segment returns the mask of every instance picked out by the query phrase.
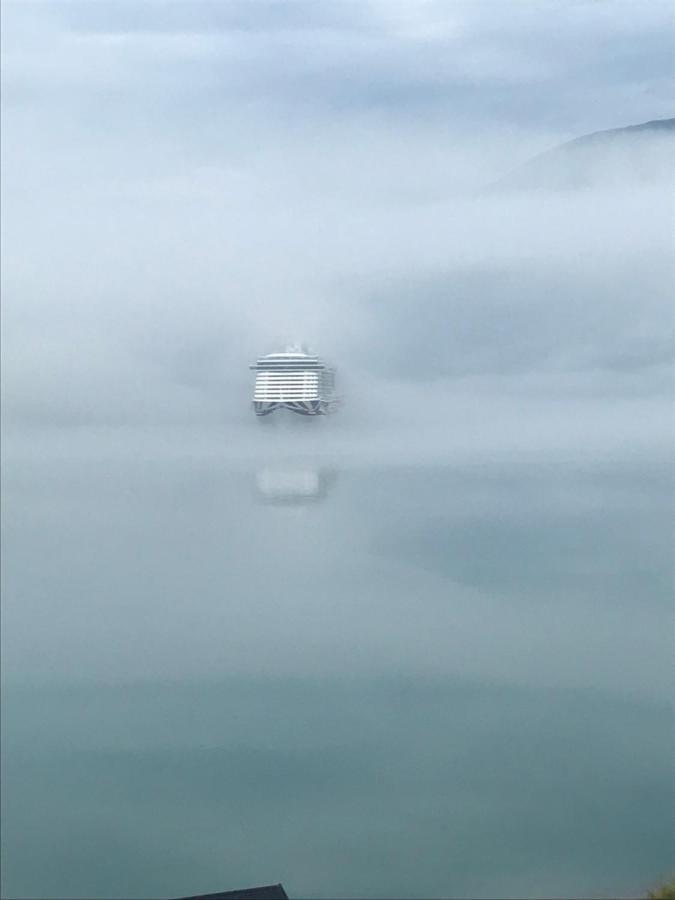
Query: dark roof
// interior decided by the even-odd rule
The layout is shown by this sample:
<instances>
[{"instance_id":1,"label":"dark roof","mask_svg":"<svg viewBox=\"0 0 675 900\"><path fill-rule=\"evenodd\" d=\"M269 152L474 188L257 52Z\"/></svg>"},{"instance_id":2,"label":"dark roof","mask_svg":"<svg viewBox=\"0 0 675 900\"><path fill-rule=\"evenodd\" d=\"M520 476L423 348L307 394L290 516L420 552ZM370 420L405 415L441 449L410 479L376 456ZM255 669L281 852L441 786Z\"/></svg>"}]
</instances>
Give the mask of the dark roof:
<instances>
[{"instance_id":1,"label":"dark roof","mask_svg":"<svg viewBox=\"0 0 675 900\"><path fill-rule=\"evenodd\" d=\"M224 892L213 893L205 895L198 895L182 898L179 900L288 900L288 896L281 884L270 885Z\"/></svg>"}]
</instances>

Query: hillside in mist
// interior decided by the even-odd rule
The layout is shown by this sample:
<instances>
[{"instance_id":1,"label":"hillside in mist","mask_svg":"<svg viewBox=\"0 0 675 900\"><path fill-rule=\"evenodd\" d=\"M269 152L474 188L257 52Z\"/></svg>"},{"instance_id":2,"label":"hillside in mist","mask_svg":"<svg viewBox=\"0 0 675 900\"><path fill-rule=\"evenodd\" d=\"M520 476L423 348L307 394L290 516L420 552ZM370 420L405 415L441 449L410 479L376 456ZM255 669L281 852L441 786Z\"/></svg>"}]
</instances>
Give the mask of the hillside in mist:
<instances>
[{"instance_id":1,"label":"hillside in mist","mask_svg":"<svg viewBox=\"0 0 675 900\"><path fill-rule=\"evenodd\" d=\"M530 188L564 190L607 184L617 185L628 182L651 183L672 179L675 174L675 118L651 121L633 126L600 131L585 135L555 147L533 158L498 182L497 188Z\"/></svg>"}]
</instances>

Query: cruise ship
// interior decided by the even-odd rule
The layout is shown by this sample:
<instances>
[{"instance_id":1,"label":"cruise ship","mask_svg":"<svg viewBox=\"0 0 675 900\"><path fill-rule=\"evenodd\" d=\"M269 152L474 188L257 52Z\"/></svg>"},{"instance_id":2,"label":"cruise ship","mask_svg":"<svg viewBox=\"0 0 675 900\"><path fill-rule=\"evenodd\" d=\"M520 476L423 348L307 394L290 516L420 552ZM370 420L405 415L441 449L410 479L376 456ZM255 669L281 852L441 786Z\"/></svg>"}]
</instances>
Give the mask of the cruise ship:
<instances>
[{"instance_id":1,"label":"cruise ship","mask_svg":"<svg viewBox=\"0 0 675 900\"><path fill-rule=\"evenodd\" d=\"M256 372L253 408L256 416L265 416L278 409L285 408L299 414L308 416L325 415L336 409L335 382L335 371L320 359L303 348L290 347L283 352L262 355L250 368Z\"/></svg>"}]
</instances>

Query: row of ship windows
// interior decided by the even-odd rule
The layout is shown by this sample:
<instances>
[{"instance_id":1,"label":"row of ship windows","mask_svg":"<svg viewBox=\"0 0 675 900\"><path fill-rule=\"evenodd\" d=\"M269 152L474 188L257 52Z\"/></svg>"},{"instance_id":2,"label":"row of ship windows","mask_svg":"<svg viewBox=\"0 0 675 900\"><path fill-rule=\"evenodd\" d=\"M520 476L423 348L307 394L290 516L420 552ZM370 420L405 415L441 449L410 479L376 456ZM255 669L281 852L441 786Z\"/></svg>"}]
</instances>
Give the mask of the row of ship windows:
<instances>
[{"instance_id":1,"label":"row of ship windows","mask_svg":"<svg viewBox=\"0 0 675 900\"><path fill-rule=\"evenodd\" d=\"M287 394L295 393L299 394L316 393L317 391L316 385L315 387L310 386L305 388L285 388L281 387L269 388L257 388L255 391L255 395L264 394L268 395L273 393L278 394L282 393Z\"/></svg>"}]
</instances>

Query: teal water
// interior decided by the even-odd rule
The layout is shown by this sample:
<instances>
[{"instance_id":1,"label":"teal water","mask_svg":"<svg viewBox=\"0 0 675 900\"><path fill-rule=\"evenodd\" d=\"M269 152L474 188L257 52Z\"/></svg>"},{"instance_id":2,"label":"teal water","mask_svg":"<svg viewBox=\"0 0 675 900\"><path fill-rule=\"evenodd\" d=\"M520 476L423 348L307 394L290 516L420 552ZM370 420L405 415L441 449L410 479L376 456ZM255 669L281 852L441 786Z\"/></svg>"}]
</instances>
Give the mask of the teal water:
<instances>
[{"instance_id":1,"label":"teal water","mask_svg":"<svg viewBox=\"0 0 675 900\"><path fill-rule=\"evenodd\" d=\"M3 662L3 897L168 897L282 881L291 897L635 897L669 874L673 859L673 741L671 712L672 494L668 467L655 465L441 467L325 467L317 463L238 467L179 459L158 464L117 460L79 465L43 461L10 465L5 478Z\"/></svg>"}]
</instances>

